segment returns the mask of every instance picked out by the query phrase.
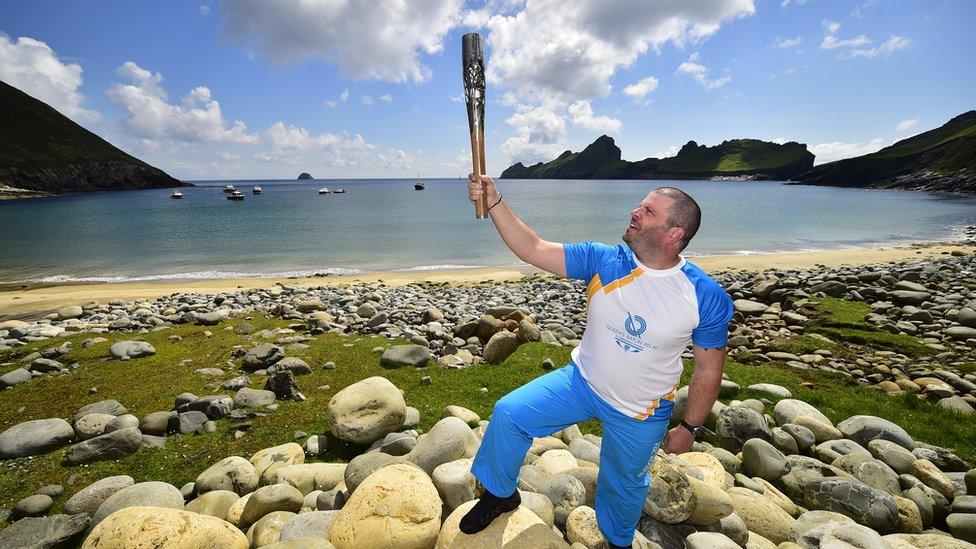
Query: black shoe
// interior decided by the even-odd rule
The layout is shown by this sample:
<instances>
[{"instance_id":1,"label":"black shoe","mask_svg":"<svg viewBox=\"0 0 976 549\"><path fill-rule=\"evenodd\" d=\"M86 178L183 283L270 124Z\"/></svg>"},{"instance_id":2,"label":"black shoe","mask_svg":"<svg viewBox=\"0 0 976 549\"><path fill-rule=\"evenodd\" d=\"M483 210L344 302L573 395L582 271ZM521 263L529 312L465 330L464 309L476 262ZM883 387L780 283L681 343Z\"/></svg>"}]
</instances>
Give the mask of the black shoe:
<instances>
[{"instance_id":1,"label":"black shoe","mask_svg":"<svg viewBox=\"0 0 976 549\"><path fill-rule=\"evenodd\" d=\"M632 545L622 546L615 545L611 543L608 542L609 549L631 549Z\"/></svg>"},{"instance_id":2,"label":"black shoe","mask_svg":"<svg viewBox=\"0 0 976 549\"><path fill-rule=\"evenodd\" d=\"M460 531L469 535L478 533L488 527L498 516L517 509L521 502L521 498L517 489L511 496L504 498L496 497L486 489L475 505L461 520L459 526Z\"/></svg>"}]
</instances>

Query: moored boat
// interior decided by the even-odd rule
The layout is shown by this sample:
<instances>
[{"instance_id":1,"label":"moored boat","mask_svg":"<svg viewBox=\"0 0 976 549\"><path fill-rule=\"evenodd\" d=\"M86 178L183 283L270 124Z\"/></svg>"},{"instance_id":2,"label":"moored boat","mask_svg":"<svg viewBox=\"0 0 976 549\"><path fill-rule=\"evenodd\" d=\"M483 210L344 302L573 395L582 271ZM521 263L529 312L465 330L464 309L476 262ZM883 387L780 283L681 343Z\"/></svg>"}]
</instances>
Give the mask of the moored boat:
<instances>
[{"instance_id":1,"label":"moored boat","mask_svg":"<svg viewBox=\"0 0 976 549\"><path fill-rule=\"evenodd\" d=\"M226 195L228 200L233 200L242 201L245 199L245 195L239 191L235 190Z\"/></svg>"},{"instance_id":2,"label":"moored boat","mask_svg":"<svg viewBox=\"0 0 976 549\"><path fill-rule=\"evenodd\" d=\"M327 194L331 193L330 189L329 189L325 187L318 189L318 194Z\"/></svg>"},{"instance_id":3,"label":"moored boat","mask_svg":"<svg viewBox=\"0 0 976 549\"><path fill-rule=\"evenodd\" d=\"M347 191L341 188L337 188L333 190L332 189L332 193L337 194L343 194Z\"/></svg>"},{"instance_id":4,"label":"moored boat","mask_svg":"<svg viewBox=\"0 0 976 549\"><path fill-rule=\"evenodd\" d=\"M170 195L171 199L182 199L183 197L183 193L178 189L174 189Z\"/></svg>"},{"instance_id":5,"label":"moored boat","mask_svg":"<svg viewBox=\"0 0 976 549\"><path fill-rule=\"evenodd\" d=\"M263 194L263 189L259 186L254 186L252 189L252 193L256 195L261 194Z\"/></svg>"},{"instance_id":6,"label":"moored boat","mask_svg":"<svg viewBox=\"0 0 976 549\"><path fill-rule=\"evenodd\" d=\"M223 188L223 192L228 193L232 193L236 191L236 190L235 186L231 185L225 185Z\"/></svg>"}]
</instances>

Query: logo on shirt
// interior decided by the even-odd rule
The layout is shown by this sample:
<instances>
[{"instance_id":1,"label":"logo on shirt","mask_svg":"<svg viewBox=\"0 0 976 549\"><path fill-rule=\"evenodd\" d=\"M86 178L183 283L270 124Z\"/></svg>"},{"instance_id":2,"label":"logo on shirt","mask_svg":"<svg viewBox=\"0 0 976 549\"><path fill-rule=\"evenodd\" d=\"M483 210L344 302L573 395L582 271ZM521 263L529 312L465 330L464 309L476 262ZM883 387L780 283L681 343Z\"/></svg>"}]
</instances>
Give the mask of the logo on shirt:
<instances>
[{"instance_id":1,"label":"logo on shirt","mask_svg":"<svg viewBox=\"0 0 976 549\"><path fill-rule=\"evenodd\" d=\"M642 340L641 335L646 331L647 325L646 320L642 317L638 315L632 314L628 310L628 315L624 323L624 330L608 324L606 328L611 334L619 347L628 352L638 353L645 349L655 349L657 346Z\"/></svg>"}]
</instances>

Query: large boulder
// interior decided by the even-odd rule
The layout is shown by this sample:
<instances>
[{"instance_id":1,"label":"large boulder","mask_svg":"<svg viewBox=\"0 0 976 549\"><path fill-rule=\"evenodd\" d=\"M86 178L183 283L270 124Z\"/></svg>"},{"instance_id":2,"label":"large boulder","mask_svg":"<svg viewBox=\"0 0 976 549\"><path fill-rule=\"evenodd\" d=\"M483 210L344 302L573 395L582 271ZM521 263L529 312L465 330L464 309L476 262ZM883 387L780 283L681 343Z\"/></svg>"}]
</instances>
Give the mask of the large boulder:
<instances>
[{"instance_id":1,"label":"large boulder","mask_svg":"<svg viewBox=\"0 0 976 549\"><path fill-rule=\"evenodd\" d=\"M230 456L214 464L199 474L195 481L196 492L200 494L216 490L227 490L242 495L252 492L258 487L259 477L253 464L243 457L235 456Z\"/></svg>"},{"instance_id":2,"label":"large boulder","mask_svg":"<svg viewBox=\"0 0 976 549\"><path fill-rule=\"evenodd\" d=\"M142 444L142 435L137 427L130 427L98 436L74 445L66 452L64 460L67 465L77 465L120 458L135 452Z\"/></svg>"},{"instance_id":3,"label":"large boulder","mask_svg":"<svg viewBox=\"0 0 976 549\"><path fill-rule=\"evenodd\" d=\"M185 510L216 517L226 521L228 512L231 506L239 500L240 496L234 492L226 490L214 490L203 494L186 504Z\"/></svg>"},{"instance_id":4,"label":"large boulder","mask_svg":"<svg viewBox=\"0 0 976 549\"><path fill-rule=\"evenodd\" d=\"M777 424L781 426L787 423L794 423L797 417L804 416L812 418L828 426L833 426L832 422L821 412L813 406L803 401L795 399L787 398L776 403L773 414Z\"/></svg>"},{"instance_id":5,"label":"large boulder","mask_svg":"<svg viewBox=\"0 0 976 549\"><path fill-rule=\"evenodd\" d=\"M247 531L247 538L251 547L257 548L269 545L278 541L280 537L280 533L285 524L296 516L296 513L288 511L275 511L266 515L253 524Z\"/></svg>"},{"instance_id":6,"label":"large boulder","mask_svg":"<svg viewBox=\"0 0 976 549\"><path fill-rule=\"evenodd\" d=\"M13 426L0 433L0 459L8 459L43 454L55 449L72 440L75 434L71 425L65 420L58 418L50 418L23 422Z\"/></svg>"},{"instance_id":7,"label":"large boulder","mask_svg":"<svg viewBox=\"0 0 976 549\"><path fill-rule=\"evenodd\" d=\"M0 547L9 548L25 548L74 547L78 545L79 538L87 526L89 519L89 515L83 513L67 515L63 514L34 518L23 518L13 523L0 532Z\"/></svg>"},{"instance_id":8,"label":"large boulder","mask_svg":"<svg viewBox=\"0 0 976 549\"><path fill-rule=\"evenodd\" d=\"M330 547L334 547L327 540L331 531L331 527L339 513L336 509L328 511L320 511L304 512L288 520L282 527L279 539L283 541L295 540L296 548L309 547L305 544L298 544L298 540L306 540L310 538L320 539Z\"/></svg>"},{"instance_id":9,"label":"large boulder","mask_svg":"<svg viewBox=\"0 0 976 549\"><path fill-rule=\"evenodd\" d=\"M734 512L733 502L727 492L711 484L700 481L693 477L687 477L695 495L695 506L694 511L687 521L690 524L703 527L713 524L730 515Z\"/></svg>"},{"instance_id":10,"label":"large boulder","mask_svg":"<svg viewBox=\"0 0 976 549\"><path fill-rule=\"evenodd\" d=\"M253 492L245 505L238 523L240 527L248 526L256 522L267 514L278 511L286 511L296 513L301 510L303 502L303 494L293 486L285 484L273 484L259 488Z\"/></svg>"},{"instance_id":11,"label":"large boulder","mask_svg":"<svg viewBox=\"0 0 976 549\"><path fill-rule=\"evenodd\" d=\"M432 480L447 510L452 511L465 502L477 499L477 481L470 471L472 463L472 459L461 459L439 465L432 472Z\"/></svg>"},{"instance_id":12,"label":"large boulder","mask_svg":"<svg viewBox=\"0 0 976 549\"><path fill-rule=\"evenodd\" d=\"M747 441L742 448L742 467L745 474L762 478L769 481L775 481L789 472L790 468L785 455L767 441L759 438L754 438Z\"/></svg>"},{"instance_id":13,"label":"large boulder","mask_svg":"<svg viewBox=\"0 0 976 549\"><path fill-rule=\"evenodd\" d=\"M218 518L173 508L142 506L133 506L116 511L98 523L85 540L82 549L123 549L135 547L178 547L182 549L207 549L217 547L231 549L248 549L248 541L245 535L231 524Z\"/></svg>"},{"instance_id":14,"label":"large boulder","mask_svg":"<svg viewBox=\"0 0 976 549\"><path fill-rule=\"evenodd\" d=\"M106 499L98 508L92 518L91 526L95 527L104 519L121 509L132 507L159 507L183 510L184 506L184 498L180 490L170 484L162 482L150 481L135 484L117 491Z\"/></svg>"},{"instance_id":15,"label":"large boulder","mask_svg":"<svg viewBox=\"0 0 976 549\"><path fill-rule=\"evenodd\" d=\"M247 387L243 387L237 392L233 398L234 405L239 408L261 408L275 403L277 399L275 393L269 390L257 389Z\"/></svg>"},{"instance_id":16,"label":"large boulder","mask_svg":"<svg viewBox=\"0 0 976 549\"><path fill-rule=\"evenodd\" d=\"M435 487L428 476L422 471L407 464L396 464L380 469L365 479L345 504L332 526L329 539L339 549L360 547L387 548L429 548L435 544L441 527L441 517L442 503Z\"/></svg>"},{"instance_id":17,"label":"large boulder","mask_svg":"<svg viewBox=\"0 0 976 549\"><path fill-rule=\"evenodd\" d=\"M345 441L360 444L369 444L400 428L405 423L406 405L401 392L387 378L371 377L350 385L338 392L328 403L327 411L333 435Z\"/></svg>"},{"instance_id":18,"label":"large boulder","mask_svg":"<svg viewBox=\"0 0 976 549\"><path fill-rule=\"evenodd\" d=\"M542 549L565 549L569 545L534 513L523 506L512 512L503 514L491 523L485 530L473 535L467 535L460 532L459 527L460 520L475 505L476 501L469 501L458 507L446 519L437 539L436 549L519 549L523 548Z\"/></svg>"},{"instance_id":19,"label":"large boulder","mask_svg":"<svg viewBox=\"0 0 976 549\"><path fill-rule=\"evenodd\" d=\"M143 341L126 340L114 343L110 348L110 352L111 356L121 359L130 359L153 355L157 352L150 343Z\"/></svg>"},{"instance_id":20,"label":"large boulder","mask_svg":"<svg viewBox=\"0 0 976 549\"><path fill-rule=\"evenodd\" d=\"M286 465L276 469L273 480L277 484L288 484L297 488L304 496L316 490L325 491L332 490L344 480L344 476L347 465L343 463L304 463L300 464Z\"/></svg>"},{"instance_id":21,"label":"large boulder","mask_svg":"<svg viewBox=\"0 0 976 549\"><path fill-rule=\"evenodd\" d=\"M483 356L486 362L490 364L500 364L518 348L519 344L518 337L515 333L503 330L493 334L486 344L483 351Z\"/></svg>"},{"instance_id":22,"label":"large boulder","mask_svg":"<svg viewBox=\"0 0 976 549\"><path fill-rule=\"evenodd\" d=\"M68 499L64 508L67 514L85 513L92 516L101 504L109 497L116 492L134 484L133 477L126 475L120 475L103 478L80 490Z\"/></svg>"},{"instance_id":23,"label":"large boulder","mask_svg":"<svg viewBox=\"0 0 976 549\"><path fill-rule=\"evenodd\" d=\"M284 358L285 354L283 349L277 345L263 344L258 345L247 351L242 360L242 368L246 371L254 371L267 368Z\"/></svg>"},{"instance_id":24,"label":"large boulder","mask_svg":"<svg viewBox=\"0 0 976 549\"><path fill-rule=\"evenodd\" d=\"M380 361L381 366L389 368L395 368L403 366L421 367L426 366L431 357L430 349L424 346L415 344L409 344L405 345L395 345L385 350Z\"/></svg>"},{"instance_id":25,"label":"large boulder","mask_svg":"<svg viewBox=\"0 0 976 549\"><path fill-rule=\"evenodd\" d=\"M442 419L435 424L428 433L421 437L415 446L406 457L408 461L414 463L430 475L436 467L442 464L466 458L473 458L479 446L479 440L470 427L457 417L448 417Z\"/></svg>"},{"instance_id":26,"label":"large boulder","mask_svg":"<svg viewBox=\"0 0 976 549\"><path fill-rule=\"evenodd\" d=\"M691 516L697 505L697 498L695 492L690 484L689 478L674 462L675 458L667 454L659 454L654 460L650 471L651 477L651 482L643 508L645 513L663 522L673 524L683 522Z\"/></svg>"},{"instance_id":27,"label":"large boulder","mask_svg":"<svg viewBox=\"0 0 976 549\"><path fill-rule=\"evenodd\" d=\"M75 422L86 415L93 413L108 414L116 416L120 416L128 413L127 409L120 403L116 400L112 399L107 399L85 405L76 411L73 415L72 422Z\"/></svg>"},{"instance_id":28,"label":"large boulder","mask_svg":"<svg viewBox=\"0 0 976 549\"><path fill-rule=\"evenodd\" d=\"M304 449L298 444L293 442L292 442L260 450L251 457L250 461L262 482L268 483L272 482L277 471L284 467L299 464L303 464L305 456Z\"/></svg>"},{"instance_id":29,"label":"large boulder","mask_svg":"<svg viewBox=\"0 0 976 549\"><path fill-rule=\"evenodd\" d=\"M753 409L742 406L728 406L722 410L716 423L715 431L721 441L724 448L734 453L739 452L747 440L754 438L759 438L766 441L772 440L772 435L762 414Z\"/></svg>"},{"instance_id":30,"label":"large boulder","mask_svg":"<svg viewBox=\"0 0 976 549\"><path fill-rule=\"evenodd\" d=\"M811 509L829 510L843 514L862 524L878 530L893 530L899 523L899 509L892 495L852 479L835 477L816 480L805 484L803 496L805 506Z\"/></svg>"},{"instance_id":31,"label":"large boulder","mask_svg":"<svg viewBox=\"0 0 976 549\"><path fill-rule=\"evenodd\" d=\"M913 450L916 446L915 442L902 427L888 420L879 417L863 415L857 415L849 418L838 424L838 428L846 438L853 440L866 447L871 440L881 439L893 442L909 450Z\"/></svg>"},{"instance_id":32,"label":"large boulder","mask_svg":"<svg viewBox=\"0 0 976 549\"><path fill-rule=\"evenodd\" d=\"M735 487L729 490L729 495L736 513L746 524L749 530L758 534L778 544L788 540L788 533L796 520L770 500L755 492L746 488Z\"/></svg>"}]
</instances>

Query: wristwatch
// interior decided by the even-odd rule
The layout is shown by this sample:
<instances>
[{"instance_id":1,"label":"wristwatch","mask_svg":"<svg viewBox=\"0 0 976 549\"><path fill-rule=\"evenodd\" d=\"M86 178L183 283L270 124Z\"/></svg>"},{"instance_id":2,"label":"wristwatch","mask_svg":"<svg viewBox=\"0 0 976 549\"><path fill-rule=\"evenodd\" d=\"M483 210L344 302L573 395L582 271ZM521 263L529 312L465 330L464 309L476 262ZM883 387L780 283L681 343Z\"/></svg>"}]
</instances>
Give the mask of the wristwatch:
<instances>
[{"instance_id":1,"label":"wristwatch","mask_svg":"<svg viewBox=\"0 0 976 549\"><path fill-rule=\"evenodd\" d=\"M698 434L702 430L702 426L694 426L682 419L679 425L687 430L697 439Z\"/></svg>"}]
</instances>

